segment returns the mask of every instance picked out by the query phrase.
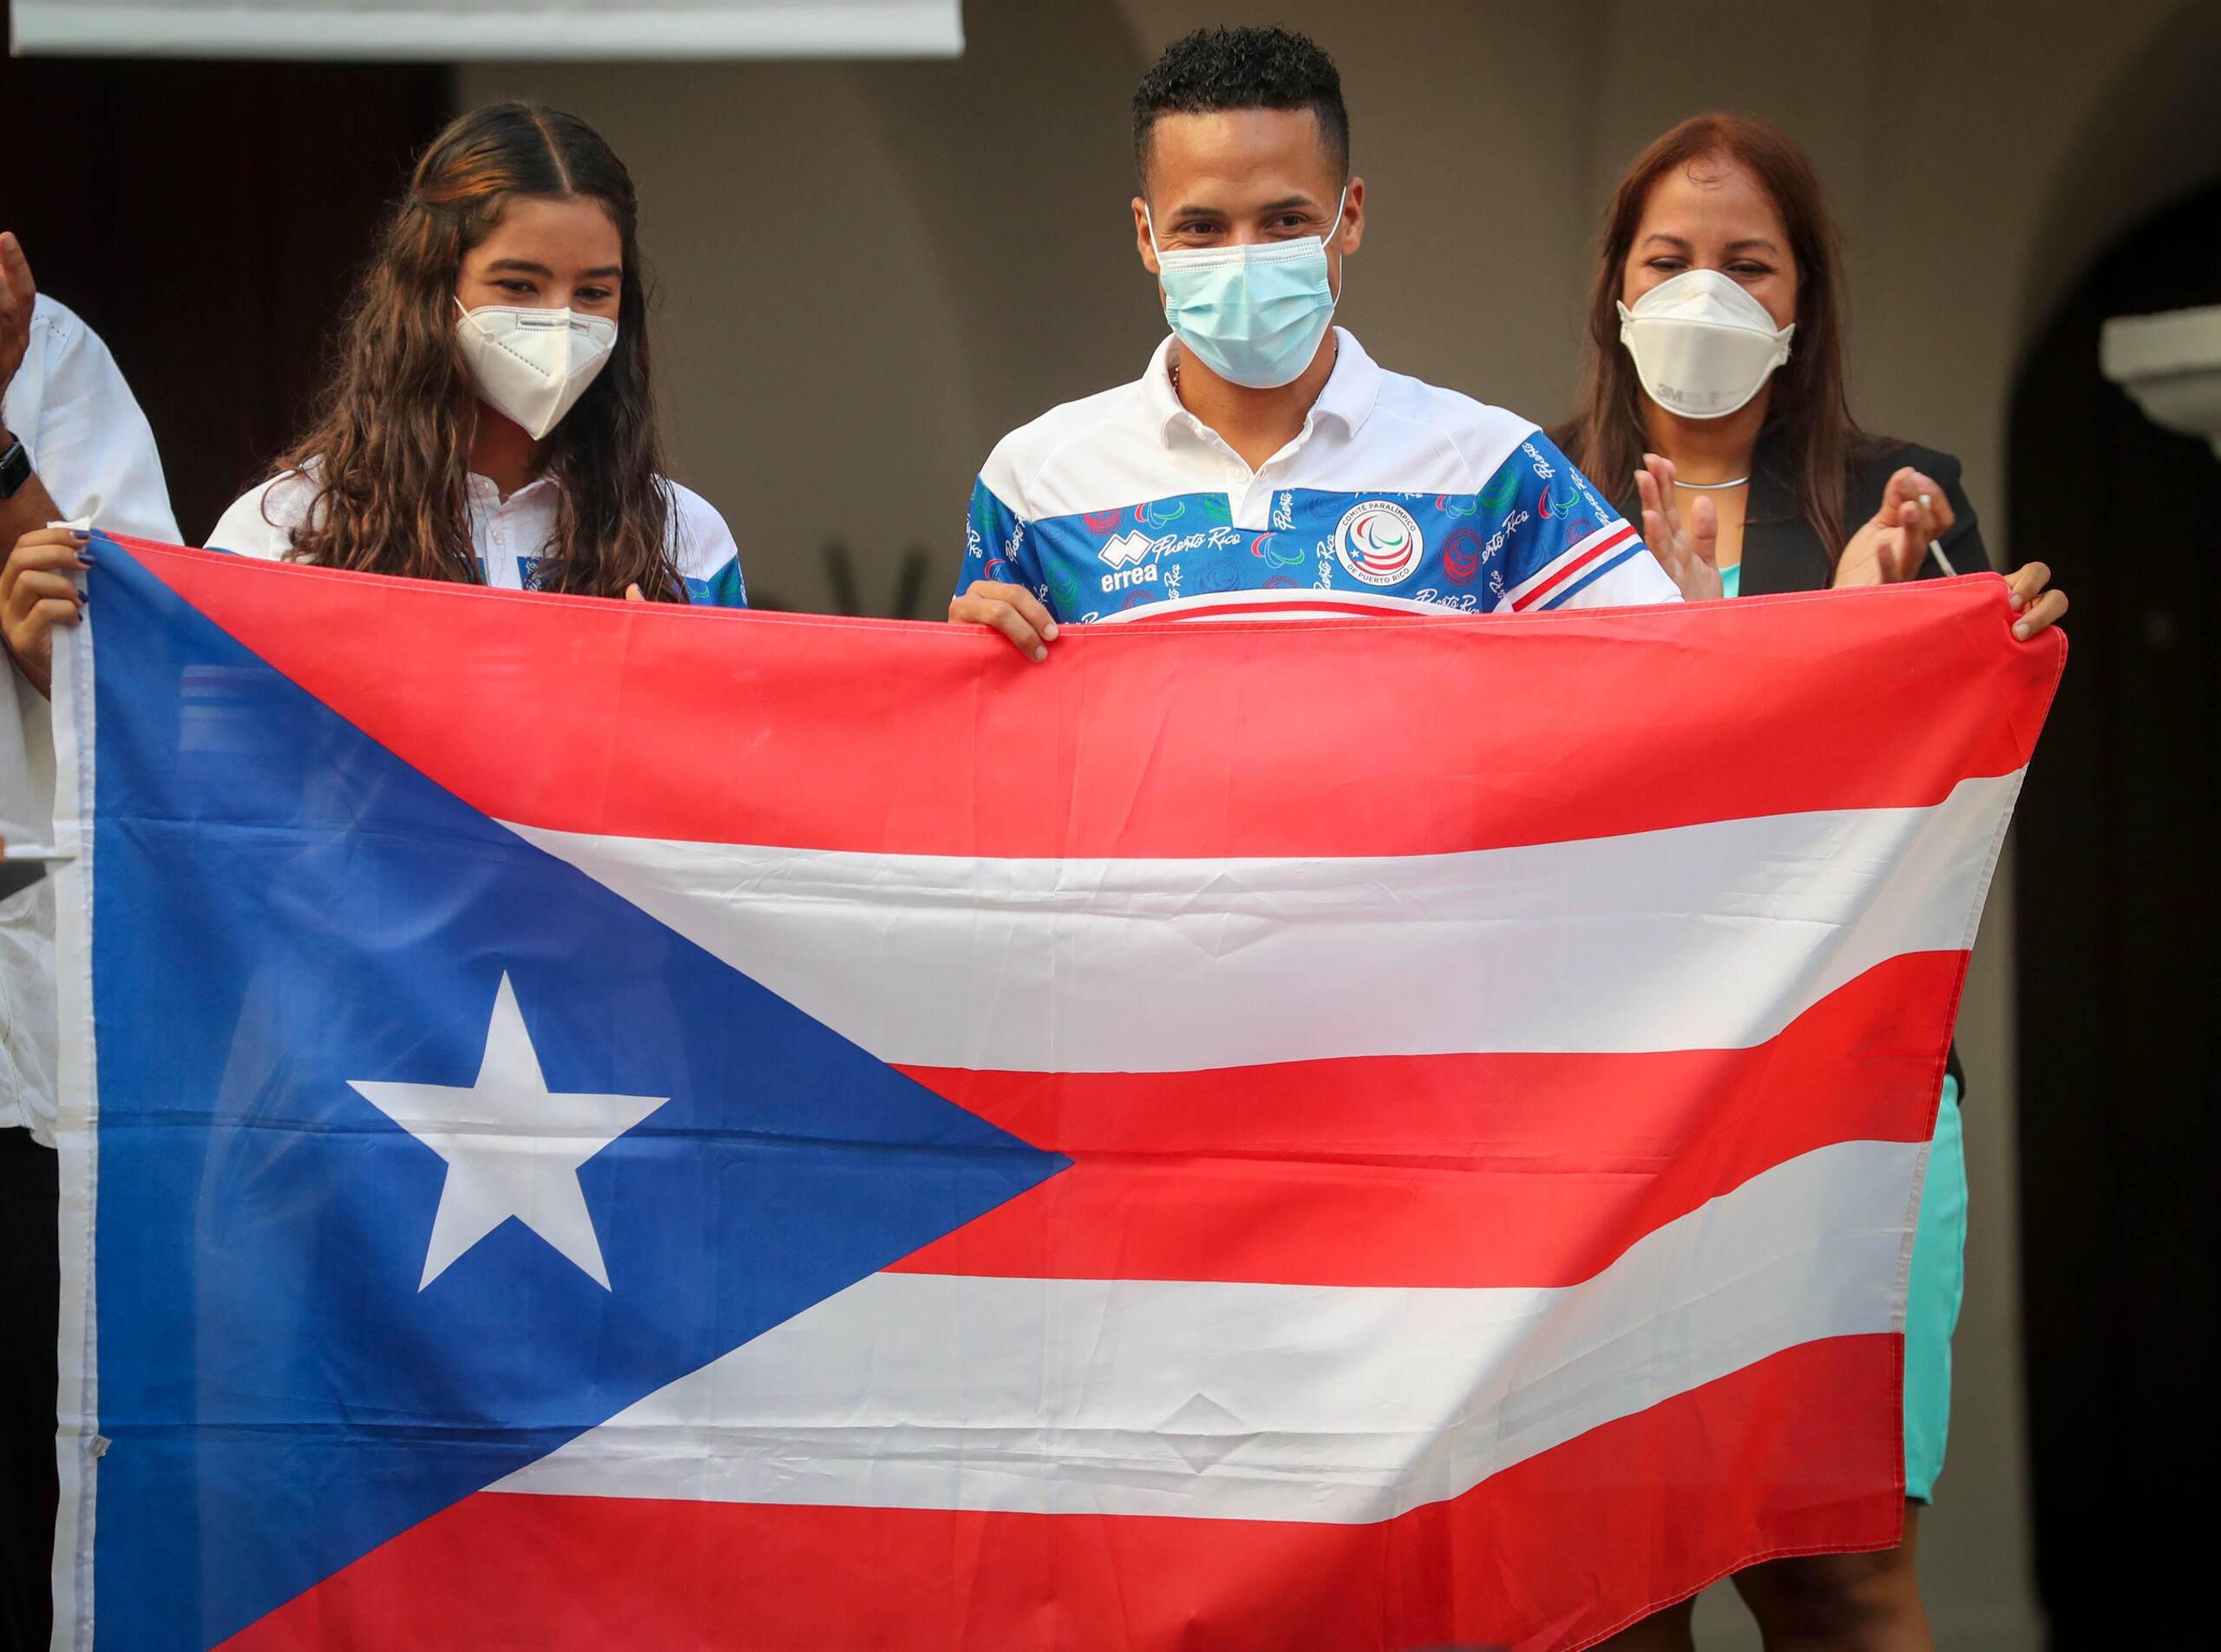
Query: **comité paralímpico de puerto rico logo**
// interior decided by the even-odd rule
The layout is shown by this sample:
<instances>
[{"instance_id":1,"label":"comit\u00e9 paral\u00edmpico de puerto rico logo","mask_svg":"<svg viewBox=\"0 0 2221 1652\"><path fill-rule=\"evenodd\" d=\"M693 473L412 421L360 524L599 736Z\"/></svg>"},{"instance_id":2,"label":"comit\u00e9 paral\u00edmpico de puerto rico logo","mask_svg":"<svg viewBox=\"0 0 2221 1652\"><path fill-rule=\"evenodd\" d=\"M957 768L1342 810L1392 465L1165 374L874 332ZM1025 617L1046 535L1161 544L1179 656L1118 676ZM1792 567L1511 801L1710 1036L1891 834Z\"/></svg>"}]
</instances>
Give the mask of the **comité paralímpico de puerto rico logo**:
<instances>
[{"instance_id":1,"label":"comit\u00e9 paral\u00edmpico de puerto rico logo","mask_svg":"<svg viewBox=\"0 0 2221 1652\"><path fill-rule=\"evenodd\" d=\"M1353 576L1367 584L1383 587L1399 583L1416 572L1424 551L1424 538L1417 520L1405 508L1386 500L1371 500L1355 505L1343 515L1334 533L1334 552L1342 567Z\"/></svg>"}]
</instances>

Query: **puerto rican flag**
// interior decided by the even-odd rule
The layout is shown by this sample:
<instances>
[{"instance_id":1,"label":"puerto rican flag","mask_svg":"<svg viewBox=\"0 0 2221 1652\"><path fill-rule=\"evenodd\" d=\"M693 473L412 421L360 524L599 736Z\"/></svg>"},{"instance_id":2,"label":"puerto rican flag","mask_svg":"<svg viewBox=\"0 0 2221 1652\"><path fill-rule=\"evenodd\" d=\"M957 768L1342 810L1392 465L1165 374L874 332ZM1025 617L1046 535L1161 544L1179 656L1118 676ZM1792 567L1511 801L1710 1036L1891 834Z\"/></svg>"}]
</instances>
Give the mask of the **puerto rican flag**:
<instances>
[{"instance_id":1,"label":"puerto rican flag","mask_svg":"<svg viewBox=\"0 0 2221 1652\"><path fill-rule=\"evenodd\" d=\"M1375 624L1359 619L1075 630L1041 667L973 629L619 605L380 580L98 539L87 624L61 660L63 1032L65 1328L59 1646L127 1649L835 1649L1577 1648L1758 1557L1890 1544L1901 1523L1901 1280L1967 947L2065 645L2013 643L1997 580L1654 610Z\"/></svg>"}]
</instances>

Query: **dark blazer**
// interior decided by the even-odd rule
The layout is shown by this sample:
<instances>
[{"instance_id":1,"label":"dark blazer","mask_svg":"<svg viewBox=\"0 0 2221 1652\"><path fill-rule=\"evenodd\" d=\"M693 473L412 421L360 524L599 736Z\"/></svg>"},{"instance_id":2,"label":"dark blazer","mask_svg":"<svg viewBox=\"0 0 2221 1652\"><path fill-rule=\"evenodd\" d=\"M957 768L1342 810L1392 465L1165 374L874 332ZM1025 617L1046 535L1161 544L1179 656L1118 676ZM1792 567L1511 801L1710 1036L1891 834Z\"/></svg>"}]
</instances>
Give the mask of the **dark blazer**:
<instances>
[{"instance_id":1,"label":"dark blazer","mask_svg":"<svg viewBox=\"0 0 2221 1652\"><path fill-rule=\"evenodd\" d=\"M1827 589L1832 580L1833 547L1824 547L1800 513L1780 455L1763 447L1755 459L1746 506L1740 593L1748 596ZM1889 477L1902 466L1911 465L1940 483L1955 515L1954 525L1939 543L1959 574L1991 571L1972 505L1961 487L1961 463L1950 455L1910 444L1892 444L1880 456L1851 468L1845 482L1844 516L1846 535L1870 521L1881 506ZM1932 555L1923 564L1920 578L1943 577L1943 571Z\"/></svg>"},{"instance_id":2,"label":"dark blazer","mask_svg":"<svg viewBox=\"0 0 2221 1652\"><path fill-rule=\"evenodd\" d=\"M1831 585L1834 560L1800 513L1780 455L1763 448L1754 460L1747 503L1739 595L1749 596L1827 589ZM1938 541L1954 568L1961 574L1992 571L1973 508L1961 485L1962 466L1954 456L1918 446L1892 443L1879 456L1851 468L1846 478L1844 515L1846 534L1857 531L1880 509L1890 475L1910 464L1940 484L1954 512L1954 525ZM1948 1056L1948 1072L1956 1078L1962 1104L1969 1087L1954 1044ZM1919 578L1946 577L1932 554L1923 564Z\"/></svg>"}]
</instances>

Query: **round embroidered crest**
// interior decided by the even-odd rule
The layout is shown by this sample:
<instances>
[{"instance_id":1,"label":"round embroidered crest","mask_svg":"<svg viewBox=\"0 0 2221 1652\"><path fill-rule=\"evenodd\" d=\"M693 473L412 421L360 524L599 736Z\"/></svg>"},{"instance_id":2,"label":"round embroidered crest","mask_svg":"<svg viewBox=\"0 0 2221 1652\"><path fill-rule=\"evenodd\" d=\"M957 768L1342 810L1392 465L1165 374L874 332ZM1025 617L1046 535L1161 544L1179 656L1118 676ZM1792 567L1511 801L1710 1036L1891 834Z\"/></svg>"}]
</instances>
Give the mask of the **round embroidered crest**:
<instances>
[{"instance_id":1,"label":"round embroidered crest","mask_svg":"<svg viewBox=\"0 0 2221 1652\"><path fill-rule=\"evenodd\" d=\"M1416 519L1401 506L1380 499L1358 503L1344 515L1336 528L1333 541L1336 556L1346 571L1366 584L1383 587L1400 583L1417 571L1424 549L1424 537Z\"/></svg>"}]
</instances>

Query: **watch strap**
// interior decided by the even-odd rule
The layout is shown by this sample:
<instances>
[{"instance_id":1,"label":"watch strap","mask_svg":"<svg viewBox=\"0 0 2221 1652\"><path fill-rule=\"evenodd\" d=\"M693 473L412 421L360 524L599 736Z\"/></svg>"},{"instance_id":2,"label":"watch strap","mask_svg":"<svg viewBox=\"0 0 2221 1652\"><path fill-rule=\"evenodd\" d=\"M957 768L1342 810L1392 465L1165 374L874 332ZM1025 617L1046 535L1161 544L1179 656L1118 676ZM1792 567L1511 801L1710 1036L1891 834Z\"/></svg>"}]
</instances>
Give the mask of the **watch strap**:
<instances>
[{"instance_id":1,"label":"watch strap","mask_svg":"<svg viewBox=\"0 0 2221 1652\"><path fill-rule=\"evenodd\" d=\"M4 448L0 448L0 498L12 497L33 475L30 459L20 439L10 436Z\"/></svg>"}]
</instances>

